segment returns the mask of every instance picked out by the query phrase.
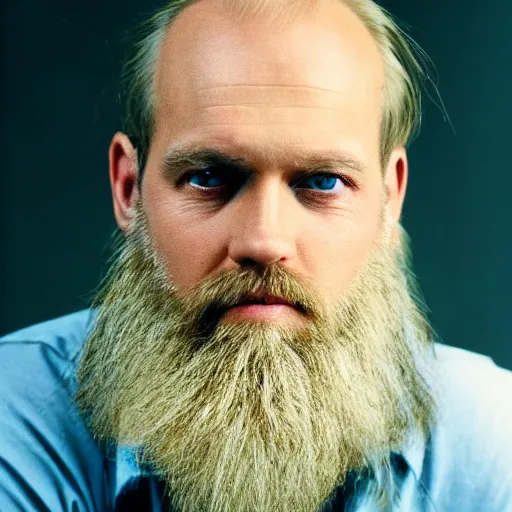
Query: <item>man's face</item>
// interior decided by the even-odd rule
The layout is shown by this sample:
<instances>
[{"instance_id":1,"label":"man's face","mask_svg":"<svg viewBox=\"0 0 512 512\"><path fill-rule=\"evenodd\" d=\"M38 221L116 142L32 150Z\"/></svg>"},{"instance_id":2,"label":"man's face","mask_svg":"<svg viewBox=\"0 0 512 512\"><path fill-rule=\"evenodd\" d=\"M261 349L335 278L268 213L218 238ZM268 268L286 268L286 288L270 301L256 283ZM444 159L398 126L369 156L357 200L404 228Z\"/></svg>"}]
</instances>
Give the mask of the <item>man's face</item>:
<instances>
[{"instance_id":1,"label":"man's face","mask_svg":"<svg viewBox=\"0 0 512 512\"><path fill-rule=\"evenodd\" d=\"M317 13L292 24L277 27L261 21L240 23L227 17L213 1L194 4L180 15L163 45L156 76L156 128L144 176L142 198L150 234L173 282L183 293L203 280L237 267L255 265L264 267L276 262L313 282L321 296L328 302L339 298L376 240L385 190L379 156L380 119L383 76L381 59L372 38L354 14L341 4L324 4ZM238 313L279 322L298 320L297 312L290 308L263 307ZM176 166L176 155L196 150L214 150L235 161L231 164L209 153Z\"/></svg>"},{"instance_id":2,"label":"man's face","mask_svg":"<svg viewBox=\"0 0 512 512\"><path fill-rule=\"evenodd\" d=\"M156 74L156 125L140 196L125 202L123 196L130 188L130 160L118 134L110 151L117 223L128 233L100 296L97 318L80 362L78 401L96 437L143 446L145 457L165 481L177 510L307 512L318 509L350 471L381 467L413 427L425 430L432 416L432 400L420 368L431 339L428 326L409 294L400 247L392 243L388 229L399 213L403 191L395 177L385 184L381 174L379 142L383 68L376 46L360 21L340 3L328 3L289 24L271 25L267 18L237 23L213 1L201 0L181 13L165 39ZM255 293L264 292L263 304L231 308ZM277 297L288 299L289 305L267 304ZM386 170L400 167L395 158Z\"/></svg>"}]
</instances>

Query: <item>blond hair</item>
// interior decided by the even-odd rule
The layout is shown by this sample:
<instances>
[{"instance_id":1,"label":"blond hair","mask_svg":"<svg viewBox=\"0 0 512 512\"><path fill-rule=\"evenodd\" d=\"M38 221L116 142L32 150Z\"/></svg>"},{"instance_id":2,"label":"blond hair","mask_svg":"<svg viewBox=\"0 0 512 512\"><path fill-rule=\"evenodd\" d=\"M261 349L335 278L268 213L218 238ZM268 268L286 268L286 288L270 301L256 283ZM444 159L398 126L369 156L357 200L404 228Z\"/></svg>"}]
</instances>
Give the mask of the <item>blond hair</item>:
<instances>
[{"instance_id":1,"label":"blond hair","mask_svg":"<svg viewBox=\"0 0 512 512\"><path fill-rule=\"evenodd\" d=\"M402 31L389 13L372 0L339 0L346 4L363 22L373 37L383 58L385 74L381 123L380 148L381 162L383 169L393 149L398 146L407 146L419 129L422 115L421 96L424 79L426 75L421 62L424 55L416 44ZM126 97L124 129L137 149L140 177L144 169L154 130L154 112L155 98L154 75L161 46L170 25L180 12L199 0L172 0L141 26L142 35L135 46L135 55L126 63L123 74ZM275 16L288 15L317 5L317 0L224 0L224 6L242 16L268 11Z\"/></svg>"}]
</instances>

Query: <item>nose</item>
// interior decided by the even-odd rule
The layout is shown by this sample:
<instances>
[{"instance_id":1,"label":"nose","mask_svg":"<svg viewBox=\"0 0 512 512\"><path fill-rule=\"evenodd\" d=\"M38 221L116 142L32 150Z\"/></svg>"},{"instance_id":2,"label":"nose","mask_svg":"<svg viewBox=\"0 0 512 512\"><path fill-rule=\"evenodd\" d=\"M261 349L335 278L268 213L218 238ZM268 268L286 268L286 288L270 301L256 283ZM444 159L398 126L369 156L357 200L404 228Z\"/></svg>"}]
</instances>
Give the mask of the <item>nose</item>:
<instances>
[{"instance_id":1,"label":"nose","mask_svg":"<svg viewBox=\"0 0 512 512\"><path fill-rule=\"evenodd\" d=\"M230 259L241 266L257 266L266 267L278 262L283 263L293 259L296 254L296 222L293 218L293 198L289 188L280 183L277 178L253 186L240 197L232 214L232 226L228 252Z\"/></svg>"}]
</instances>

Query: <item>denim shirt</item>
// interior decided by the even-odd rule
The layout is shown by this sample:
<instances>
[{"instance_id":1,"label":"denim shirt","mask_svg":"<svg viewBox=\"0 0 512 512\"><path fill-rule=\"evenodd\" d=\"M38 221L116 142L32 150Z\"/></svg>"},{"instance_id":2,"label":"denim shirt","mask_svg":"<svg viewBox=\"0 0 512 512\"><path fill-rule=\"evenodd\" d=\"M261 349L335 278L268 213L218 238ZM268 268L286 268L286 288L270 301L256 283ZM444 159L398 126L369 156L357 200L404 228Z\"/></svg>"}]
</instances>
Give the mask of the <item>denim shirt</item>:
<instances>
[{"instance_id":1,"label":"denim shirt","mask_svg":"<svg viewBox=\"0 0 512 512\"><path fill-rule=\"evenodd\" d=\"M73 403L72 396L76 386L76 362L94 317L92 310L85 310L18 331L0 339L0 512L116 511L125 512L132 510L157 512L168 509L163 484L146 468L137 463L136 447L122 446L105 447L95 441ZM438 343L435 347L437 384L441 388L438 419L427 440L412 432L400 452L391 454L392 484L398 494L390 510L408 512L512 512L512 373L495 365L490 358ZM350 474L343 489L336 490L325 511L369 512L378 510L369 491L372 479Z\"/></svg>"}]
</instances>

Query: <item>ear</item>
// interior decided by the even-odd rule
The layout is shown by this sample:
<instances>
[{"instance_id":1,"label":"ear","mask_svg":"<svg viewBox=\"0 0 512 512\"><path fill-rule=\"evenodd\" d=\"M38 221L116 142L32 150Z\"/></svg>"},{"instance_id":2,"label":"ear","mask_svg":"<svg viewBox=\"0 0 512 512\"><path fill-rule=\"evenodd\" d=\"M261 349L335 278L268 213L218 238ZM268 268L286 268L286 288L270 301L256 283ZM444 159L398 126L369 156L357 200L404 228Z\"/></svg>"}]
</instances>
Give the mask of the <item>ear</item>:
<instances>
[{"instance_id":1,"label":"ear","mask_svg":"<svg viewBox=\"0 0 512 512\"><path fill-rule=\"evenodd\" d=\"M392 238L393 242L397 242L399 234L396 227L400 220L407 187L408 173L408 164L406 151L404 147L396 147L391 154L385 172L385 184L387 191L387 199L386 208L389 221L393 223L393 229Z\"/></svg>"},{"instance_id":2,"label":"ear","mask_svg":"<svg viewBox=\"0 0 512 512\"><path fill-rule=\"evenodd\" d=\"M119 132L114 135L109 148L109 175L113 199L113 203L114 213L118 227L125 233L130 226L135 214L136 206L139 197L138 182L138 170L137 153L130 140L125 134Z\"/></svg>"}]
</instances>

